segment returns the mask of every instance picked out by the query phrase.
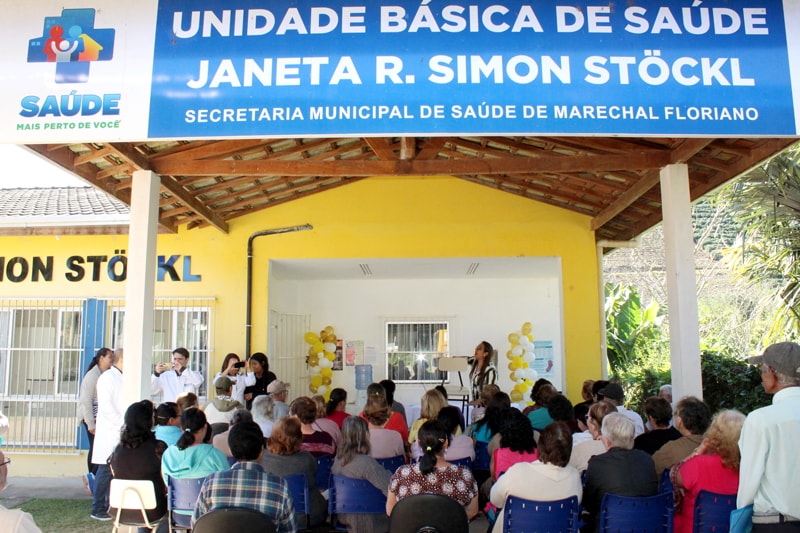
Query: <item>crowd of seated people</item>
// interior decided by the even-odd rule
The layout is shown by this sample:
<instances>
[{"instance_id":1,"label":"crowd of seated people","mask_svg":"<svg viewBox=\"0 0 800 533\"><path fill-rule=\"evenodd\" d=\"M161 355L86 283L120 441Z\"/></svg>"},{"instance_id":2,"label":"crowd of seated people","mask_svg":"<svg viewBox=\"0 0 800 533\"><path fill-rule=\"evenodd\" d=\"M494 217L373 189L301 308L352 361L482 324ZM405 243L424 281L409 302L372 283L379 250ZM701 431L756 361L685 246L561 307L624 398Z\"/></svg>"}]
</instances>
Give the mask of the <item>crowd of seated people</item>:
<instances>
[{"instance_id":1,"label":"crowd of seated people","mask_svg":"<svg viewBox=\"0 0 800 533\"><path fill-rule=\"evenodd\" d=\"M695 397L683 397L674 409L666 398L654 396L644 400L643 416L624 407L624 389L615 382L586 380L579 402L574 405L550 383L541 379L531 397L534 403L526 412L493 383L485 387L488 393L463 413L436 390L428 390L420 397L421 411L418 420L407 421L387 391L394 393L394 383L371 383L360 416L347 414L347 391L334 388L327 403L323 397L296 397L289 405L287 416L276 417L272 394L255 396L250 410L233 410L225 431L215 434L203 409L166 402L156 408L147 400L131 405L125 415L121 439L110 459L112 474L121 479L152 479L159 500L151 514L155 521L166 512L166 486L169 478L205 478L193 519L234 502L265 512L281 531L295 531L297 526L292 497L284 478L304 474L309 492L308 527L324 525L329 519L326 487L317 486L318 457L331 457L331 473L368 482L386 497L386 514L337 514L335 520L353 533L387 532L390 515L397 502L417 494L441 494L457 501L471 520L483 510L489 516L491 532L503 532L503 506L509 496L548 502L574 496L580 501L584 533L595 531L604 494L640 497L658 494L666 478L674 494L674 531L692 532L694 503L700 490L735 495L739 485L739 442L745 415L728 409L713 416L705 402ZM377 460L400 457L401 465L390 470ZM227 398L232 390L223 380L216 392ZM473 421L462 433L463 414ZM248 486L264 492L256 499Z\"/></svg>"}]
</instances>

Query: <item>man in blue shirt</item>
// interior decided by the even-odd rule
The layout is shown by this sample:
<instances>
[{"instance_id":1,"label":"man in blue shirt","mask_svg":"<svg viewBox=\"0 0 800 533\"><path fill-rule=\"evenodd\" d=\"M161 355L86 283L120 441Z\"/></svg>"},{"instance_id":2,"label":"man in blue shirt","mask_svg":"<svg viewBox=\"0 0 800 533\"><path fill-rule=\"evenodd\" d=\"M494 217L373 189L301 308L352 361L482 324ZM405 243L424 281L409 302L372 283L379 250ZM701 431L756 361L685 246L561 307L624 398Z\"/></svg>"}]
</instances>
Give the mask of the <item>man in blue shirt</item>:
<instances>
[{"instance_id":1,"label":"man in blue shirt","mask_svg":"<svg viewBox=\"0 0 800 533\"><path fill-rule=\"evenodd\" d=\"M271 518L280 533L294 533L297 529L293 503L288 486L281 478L265 471L260 464L263 452L263 435L259 426L253 422L242 422L231 427L229 431L228 442L233 456L237 461L231 469L210 474L203 483L193 516L193 523L204 514L216 509L236 507L250 508L262 512Z\"/></svg>"}]
</instances>

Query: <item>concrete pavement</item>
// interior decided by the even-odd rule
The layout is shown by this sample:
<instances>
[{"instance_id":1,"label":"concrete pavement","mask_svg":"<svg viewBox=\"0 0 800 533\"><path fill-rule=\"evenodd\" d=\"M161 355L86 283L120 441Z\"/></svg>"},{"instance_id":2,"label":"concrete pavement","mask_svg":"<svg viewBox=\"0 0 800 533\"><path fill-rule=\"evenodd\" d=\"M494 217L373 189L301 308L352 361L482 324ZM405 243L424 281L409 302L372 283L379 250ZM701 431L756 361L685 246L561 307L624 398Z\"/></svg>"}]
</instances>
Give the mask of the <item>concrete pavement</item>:
<instances>
[{"instance_id":1,"label":"concrete pavement","mask_svg":"<svg viewBox=\"0 0 800 533\"><path fill-rule=\"evenodd\" d=\"M77 476L50 478L40 477L9 477L7 489L0 493L0 505L7 507L12 507L36 498L59 499L90 499L84 488L81 478Z\"/></svg>"}]
</instances>

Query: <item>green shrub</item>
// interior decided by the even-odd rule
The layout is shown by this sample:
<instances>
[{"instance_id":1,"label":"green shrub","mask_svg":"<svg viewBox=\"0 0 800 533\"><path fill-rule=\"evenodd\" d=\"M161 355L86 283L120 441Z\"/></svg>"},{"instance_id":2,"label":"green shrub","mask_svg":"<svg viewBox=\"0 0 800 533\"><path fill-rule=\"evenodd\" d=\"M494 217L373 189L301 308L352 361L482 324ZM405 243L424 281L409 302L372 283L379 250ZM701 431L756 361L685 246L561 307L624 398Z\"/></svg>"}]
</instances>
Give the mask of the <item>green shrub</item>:
<instances>
[{"instance_id":1,"label":"green shrub","mask_svg":"<svg viewBox=\"0 0 800 533\"><path fill-rule=\"evenodd\" d=\"M714 413L722 409L736 409L746 414L755 409L770 404L772 398L765 393L761 384L759 368L731 355L705 350L701 355L701 368L704 400ZM655 354L640 358L625 371L612 378L623 386L626 392L625 404L627 408L643 414L643 404L646 397L658 395L659 386L671 382L671 377L669 360L662 355ZM674 398L675 404L680 399Z\"/></svg>"}]
</instances>

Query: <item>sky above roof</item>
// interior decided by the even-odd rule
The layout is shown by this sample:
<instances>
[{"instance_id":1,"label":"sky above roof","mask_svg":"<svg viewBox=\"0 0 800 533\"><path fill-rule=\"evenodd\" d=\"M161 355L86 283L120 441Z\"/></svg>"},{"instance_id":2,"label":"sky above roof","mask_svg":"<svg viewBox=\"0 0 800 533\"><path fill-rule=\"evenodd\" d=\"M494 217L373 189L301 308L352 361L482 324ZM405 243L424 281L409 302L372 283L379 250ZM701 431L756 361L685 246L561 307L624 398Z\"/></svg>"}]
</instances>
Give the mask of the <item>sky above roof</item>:
<instances>
[{"instance_id":1,"label":"sky above roof","mask_svg":"<svg viewBox=\"0 0 800 533\"><path fill-rule=\"evenodd\" d=\"M49 161L21 146L5 144L0 144L0 188L62 187L84 187L88 184Z\"/></svg>"}]
</instances>

